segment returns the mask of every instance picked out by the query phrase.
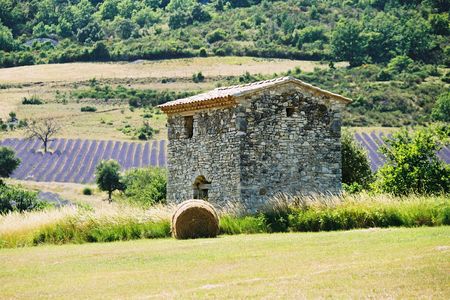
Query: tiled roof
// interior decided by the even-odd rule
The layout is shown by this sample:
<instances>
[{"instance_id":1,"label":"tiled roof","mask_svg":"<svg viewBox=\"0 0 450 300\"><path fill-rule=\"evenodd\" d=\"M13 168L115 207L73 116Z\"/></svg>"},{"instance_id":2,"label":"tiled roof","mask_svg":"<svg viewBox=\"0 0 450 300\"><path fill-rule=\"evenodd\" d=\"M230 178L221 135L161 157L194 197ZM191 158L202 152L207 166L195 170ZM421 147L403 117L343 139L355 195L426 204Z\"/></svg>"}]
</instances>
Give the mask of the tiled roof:
<instances>
[{"instance_id":1,"label":"tiled roof","mask_svg":"<svg viewBox=\"0 0 450 300\"><path fill-rule=\"evenodd\" d=\"M351 99L345 97L319 88L292 77L288 76L289 77L282 77L274 79L261 81L248 84L225 87L220 87L210 91L189 97L168 102L158 106L165 112L172 112L188 110L192 110L210 107L214 107L234 103L235 98L256 92L256 91L269 88L289 82L293 82L306 89L345 103L350 103Z\"/></svg>"}]
</instances>

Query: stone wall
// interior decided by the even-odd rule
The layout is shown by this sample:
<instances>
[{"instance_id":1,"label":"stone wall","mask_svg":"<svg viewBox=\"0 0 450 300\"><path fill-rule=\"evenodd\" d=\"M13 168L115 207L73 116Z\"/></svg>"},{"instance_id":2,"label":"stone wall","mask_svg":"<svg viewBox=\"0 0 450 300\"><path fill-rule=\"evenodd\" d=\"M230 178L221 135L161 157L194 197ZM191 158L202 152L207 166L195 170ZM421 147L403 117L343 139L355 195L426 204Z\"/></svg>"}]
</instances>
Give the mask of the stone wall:
<instances>
[{"instance_id":1,"label":"stone wall","mask_svg":"<svg viewBox=\"0 0 450 300\"><path fill-rule=\"evenodd\" d=\"M269 198L277 193L282 192L295 194L300 193L339 193L341 188L341 161L340 142L341 114L342 104L328 100L301 90L292 84L286 84L275 89L264 91L240 101L241 105L237 109L237 115L245 126L241 126L244 133L240 146L241 186L241 199L248 209L253 210L264 204ZM288 117L288 110L292 115Z\"/></svg>"},{"instance_id":2,"label":"stone wall","mask_svg":"<svg viewBox=\"0 0 450 300\"><path fill-rule=\"evenodd\" d=\"M271 89L262 91L237 100L238 105L234 107L213 109L192 113L194 117L194 130L192 138L186 138L183 115L171 115L168 119L168 168L169 178L167 195L168 201L177 203L193 197L193 184L198 176L203 176L211 182L208 192L208 200L220 206L229 201L241 201L248 210L253 211L260 207L272 196L279 192L292 193L339 193L341 188L341 158L340 147L341 111L344 104L310 93L292 83L287 83Z\"/></svg>"},{"instance_id":3,"label":"stone wall","mask_svg":"<svg viewBox=\"0 0 450 300\"><path fill-rule=\"evenodd\" d=\"M191 139L185 137L184 116L178 115L168 117L168 136L169 140L168 153L168 184L167 195L168 201L178 203L193 197L194 182L198 176L203 176L211 183L208 192L208 199L220 205L230 201L235 201L239 199L240 170L239 165L239 141L236 133L234 108L216 109L194 113L194 131Z\"/></svg>"}]
</instances>

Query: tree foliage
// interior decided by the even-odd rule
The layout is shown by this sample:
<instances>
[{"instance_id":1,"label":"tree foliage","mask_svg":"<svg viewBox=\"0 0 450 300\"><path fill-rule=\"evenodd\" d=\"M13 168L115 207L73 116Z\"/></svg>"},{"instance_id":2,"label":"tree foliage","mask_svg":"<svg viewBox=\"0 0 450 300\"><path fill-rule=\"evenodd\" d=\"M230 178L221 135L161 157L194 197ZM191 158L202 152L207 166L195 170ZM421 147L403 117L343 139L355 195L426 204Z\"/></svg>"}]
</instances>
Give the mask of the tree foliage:
<instances>
[{"instance_id":1,"label":"tree foliage","mask_svg":"<svg viewBox=\"0 0 450 300\"><path fill-rule=\"evenodd\" d=\"M446 92L446 93L441 94L438 98L433 108L432 113L432 118L435 120L439 121L450 122L450 92Z\"/></svg>"},{"instance_id":2,"label":"tree foliage","mask_svg":"<svg viewBox=\"0 0 450 300\"><path fill-rule=\"evenodd\" d=\"M20 159L16 157L15 153L12 149L5 147L0 147L0 185L1 183L1 178L6 178L10 176L19 165L21 161L20 160Z\"/></svg>"},{"instance_id":3,"label":"tree foliage","mask_svg":"<svg viewBox=\"0 0 450 300\"><path fill-rule=\"evenodd\" d=\"M133 169L125 173L123 180L125 191L125 195L132 201L141 205L147 206L159 203L164 203L166 199L167 173L165 169L153 168L149 168Z\"/></svg>"},{"instance_id":4,"label":"tree foliage","mask_svg":"<svg viewBox=\"0 0 450 300\"><path fill-rule=\"evenodd\" d=\"M342 60L350 62L350 66L356 66L361 65L364 61L365 55L364 51L366 46L366 42L365 38L362 33L363 32L363 28L360 22L351 19L344 21L340 21L333 32L332 37L332 49L334 55L337 60Z\"/></svg>"},{"instance_id":5,"label":"tree foliage","mask_svg":"<svg viewBox=\"0 0 450 300\"><path fill-rule=\"evenodd\" d=\"M116 190L123 190L123 185L121 181L121 177L120 170L121 168L118 162L114 160L110 160L106 161L102 161L96 168L96 182L100 190L104 191L108 193L108 199L110 203L112 200L112 193Z\"/></svg>"},{"instance_id":6,"label":"tree foliage","mask_svg":"<svg viewBox=\"0 0 450 300\"><path fill-rule=\"evenodd\" d=\"M341 138L342 167L342 183L346 184L347 186L356 185L362 188L368 188L373 179L373 175L370 168L370 164L366 150L359 144L355 141L353 135L347 131L343 131Z\"/></svg>"},{"instance_id":7,"label":"tree foliage","mask_svg":"<svg viewBox=\"0 0 450 300\"><path fill-rule=\"evenodd\" d=\"M390 138L386 140L386 145L381 147L381 153L385 155L386 159L385 165L379 169L377 181L375 182L374 186L378 191L390 193L397 195L406 195L410 193L425 194L450 193L450 166L446 164L438 158L437 153L442 147L444 143L448 143L450 128L447 126L446 130L439 131L434 128L428 128L418 129L413 132L404 129L396 133Z\"/></svg>"}]
</instances>

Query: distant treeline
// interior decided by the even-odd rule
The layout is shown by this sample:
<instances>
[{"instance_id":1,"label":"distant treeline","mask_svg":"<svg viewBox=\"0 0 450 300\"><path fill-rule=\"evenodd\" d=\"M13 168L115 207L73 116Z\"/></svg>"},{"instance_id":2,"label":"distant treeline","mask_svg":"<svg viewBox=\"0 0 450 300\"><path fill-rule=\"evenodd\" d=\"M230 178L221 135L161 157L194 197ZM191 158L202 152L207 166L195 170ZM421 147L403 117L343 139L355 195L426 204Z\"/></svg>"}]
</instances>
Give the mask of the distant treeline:
<instances>
[{"instance_id":1,"label":"distant treeline","mask_svg":"<svg viewBox=\"0 0 450 300\"><path fill-rule=\"evenodd\" d=\"M396 56L405 55L416 61L448 65L450 60L449 33L449 2L441 0L373 0L327 1L305 0L272 1L246 0L220 0L206 1L184 0L71 0L67 1L51 0L0 0L0 66L8 67L22 65L84 61L130 61L138 59L162 59L213 55L217 56L236 55L323 60L347 60L353 67L365 63L386 63Z\"/></svg>"}]
</instances>

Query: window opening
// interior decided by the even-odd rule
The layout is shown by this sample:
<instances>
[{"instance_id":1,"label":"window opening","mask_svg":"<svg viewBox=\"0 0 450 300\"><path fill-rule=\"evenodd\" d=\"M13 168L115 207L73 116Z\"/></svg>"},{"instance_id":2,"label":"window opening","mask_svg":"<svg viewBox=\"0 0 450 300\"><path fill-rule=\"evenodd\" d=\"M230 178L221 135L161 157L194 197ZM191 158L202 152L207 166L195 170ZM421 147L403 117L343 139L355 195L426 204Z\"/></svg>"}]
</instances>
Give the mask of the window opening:
<instances>
[{"instance_id":1,"label":"window opening","mask_svg":"<svg viewBox=\"0 0 450 300\"><path fill-rule=\"evenodd\" d=\"M288 117L292 117L294 113L295 110L294 107L287 107L286 110L286 116Z\"/></svg>"},{"instance_id":2,"label":"window opening","mask_svg":"<svg viewBox=\"0 0 450 300\"><path fill-rule=\"evenodd\" d=\"M184 120L185 134L186 138L190 138L189 139L193 137L193 116L186 116L185 118L184 116Z\"/></svg>"}]
</instances>

